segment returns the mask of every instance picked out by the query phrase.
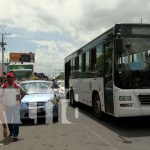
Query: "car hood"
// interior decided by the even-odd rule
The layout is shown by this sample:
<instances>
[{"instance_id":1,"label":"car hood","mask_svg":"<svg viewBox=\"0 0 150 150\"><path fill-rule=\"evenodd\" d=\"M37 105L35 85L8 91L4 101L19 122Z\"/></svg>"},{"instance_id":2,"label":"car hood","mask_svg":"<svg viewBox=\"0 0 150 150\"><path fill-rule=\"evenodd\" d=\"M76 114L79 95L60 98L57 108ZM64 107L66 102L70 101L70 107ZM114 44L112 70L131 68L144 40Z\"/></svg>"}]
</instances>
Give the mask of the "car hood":
<instances>
[{"instance_id":1,"label":"car hood","mask_svg":"<svg viewBox=\"0 0 150 150\"><path fill-rule=\"evenodd\" d=\"M46 102L53 99L54 98L54 94L50 93L52 94L32 94L26 95L22 98L21 102L25 103L30 102Z\"/></svg>"}]
</instances>

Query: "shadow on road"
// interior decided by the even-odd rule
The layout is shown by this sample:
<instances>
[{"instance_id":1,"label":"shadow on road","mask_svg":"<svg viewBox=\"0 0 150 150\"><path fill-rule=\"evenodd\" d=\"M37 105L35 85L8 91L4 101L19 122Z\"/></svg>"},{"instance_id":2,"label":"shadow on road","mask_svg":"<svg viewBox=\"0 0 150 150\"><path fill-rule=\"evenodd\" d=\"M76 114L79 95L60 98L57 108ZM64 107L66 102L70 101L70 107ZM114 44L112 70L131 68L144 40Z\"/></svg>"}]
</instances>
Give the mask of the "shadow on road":
<instances>
[{"instance_id":1,"label":"shadow on road","mask_svg":"<svg viewBox=\"0 0 150 150\"><path fill-rule=\"evenodd\" d=\"M92 112L92 109L89 107L83 104L80 104L80 103L75 106L78 107L80 111L80 113L84 114L91 119L98 123L99 123L104 126L117 133L119 137L141 137L150 136L150 116L144 117L129 117L119 118L115 118L109 115L105 115L104 120L102 120L95 118Z\"/></svg>"},{"instance_id":2,"label":"shadow on road","mask_svg":"<svg viewBox=\"0 0 150 150\"><path fill-rule=\"evenodd\" d=\"M27 120L21 121L23 122L19 125L22 126L35 126L39 125L37 126L41 125L54 124L58 122L56 121L55 121L51 123L46 123L45 119L37 119L37 123L36 121L35 123L33 119L29 119Z\"/></svg>"},{"instance_id":3,"label":"shadow on road","mask_svg":"<svg viewBox=\"0 0 150 150\"><path fill-rule=\"evenodd\" d=\"M9 137L7 137L7 138L1 141L0 142L1 143L3 143L3 145L8 145L12 143L14 143L13 139ZM19 137L17 141L14 142L18 142L23 140L25 139L21 139Z\"/></svg>"}]
</instances>

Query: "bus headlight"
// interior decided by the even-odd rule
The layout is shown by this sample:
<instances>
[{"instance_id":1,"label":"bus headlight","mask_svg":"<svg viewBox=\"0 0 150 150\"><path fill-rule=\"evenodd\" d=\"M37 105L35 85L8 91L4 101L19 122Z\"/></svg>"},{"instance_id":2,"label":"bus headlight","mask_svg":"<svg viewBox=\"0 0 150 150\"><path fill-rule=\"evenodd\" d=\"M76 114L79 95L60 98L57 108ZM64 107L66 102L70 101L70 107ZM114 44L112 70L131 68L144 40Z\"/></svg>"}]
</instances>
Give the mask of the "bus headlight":
<instances>
[{"instance_id":1,"label":"bus headlight","mask_svg":"<svg viewBox=\"0 0 150 150\"><path fill-rule=\"evenodd\" d=\"M119 96L119 101L131 101L131 96Z\"/></svg>"}]
</instances>

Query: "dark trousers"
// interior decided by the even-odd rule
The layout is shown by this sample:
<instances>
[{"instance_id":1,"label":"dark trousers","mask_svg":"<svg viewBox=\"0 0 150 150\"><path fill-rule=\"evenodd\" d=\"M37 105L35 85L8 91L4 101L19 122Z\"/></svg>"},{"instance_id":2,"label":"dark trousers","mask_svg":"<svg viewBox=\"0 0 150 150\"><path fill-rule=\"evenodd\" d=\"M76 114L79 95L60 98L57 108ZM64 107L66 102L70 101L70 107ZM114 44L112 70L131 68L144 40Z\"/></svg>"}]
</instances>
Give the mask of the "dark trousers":
<instances>
[{"instance_id":1,"label":"dark trousers","mask_svg":"<svg viewBox=\"0 0 150 150\"><path fill-rule=\"evenodd\" d=\"M20 106L19 105L17 106L6 106L6 115L9 131L10 131L10 135L15 136L13 137L18 137L19 133L19 129L20 119Z\"/></svg>"},{"instance_id":2,"label":"dark trousers","mask_svg":"<svg viewBox=\"0 0 150 150\"><path fill-rule=\"evenodd\" d=\"M18 137L19 133L19 124L8 124L8 126L10 133L11 136Z\"/></svg>"}]
</instances>

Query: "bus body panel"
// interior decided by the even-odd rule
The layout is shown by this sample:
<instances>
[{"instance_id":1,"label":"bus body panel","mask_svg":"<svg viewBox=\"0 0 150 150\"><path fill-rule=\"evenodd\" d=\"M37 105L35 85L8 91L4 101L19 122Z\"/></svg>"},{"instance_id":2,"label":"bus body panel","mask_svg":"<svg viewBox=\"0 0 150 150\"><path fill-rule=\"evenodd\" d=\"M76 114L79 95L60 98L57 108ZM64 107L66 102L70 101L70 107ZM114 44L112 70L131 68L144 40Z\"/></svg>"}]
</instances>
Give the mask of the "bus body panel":
<instances>
[{"instance_id":1,"label":"bus body panel","mask_svg":"<svg viewBox=\"0 0 150 150\"><path fill-rule=\"evenodd\" d=\"M73 89L75 101L83 103L89 106L92 106L92 95L94 91L97 92L100 98L101 106L102 111L105 111L104 97L104 93L103 90L104 92L103 82L103 78L79 78L75 79L70 79L70 87L73 87Z\"/></svg>"},{"instance_id":2,"label":"bus body panel","mask_svg":"<svg viewBox=\"0 0 150 150\"><path fill-rule=\"evenodd\" d=\"M89 79L71 79L70 82L70 87L73 87L73 89L75 101L81 102L90 106L91 106L90 101L91 97L91 93L90 86L91 83Z\"/></svg>"},{"instance_id":3,"label":"bus body panel","mask_svg":"<svg viewBox=\"0 0 150 150\"><path fill-rule=\"evenodd\" d=\"M150 90L148 89L143 89L145 90L141 89L135 89L134 92L138 102L139 102L140 107L142 112L142 115L145 116L149 115L150 117Z\"/></svg>"},{"instance_id":4,"label":"bus body panel","mask_svg":"<svg viewBox=\"0 0 150 150\"><path fill-rule=\"evenodd\" d=\"M150 116L150 98L146 104L143 102L147 101L147 96L149 99L150 95L150 90L146 89L130 89L126 90L122 89L118 89L118 90L114 92L114 105L115 103L114 109L115 111L114 116L117 117L123 117L140 116ZM131 97L131 101L121 101L120 102L119 97L123 96Z\"/></svg>"},{"instance_id":5,"label":"bus body panel","mask_svg":"<svg viewBox=\"0 0 150 150\"><path fill-rule=\"evenodd\" d=\"M135 95L133 90L128 90L128 89L126 90L118 89L116 92L114 88L114 116L117 117L123 117L138 116L142 116L142 112L140 108L140 106ZM129 95L131 99L129 101L125 100L124 101L122 100L118 100L122 98L119 97L129 97Z\"/></svg>"}]
</instances>

